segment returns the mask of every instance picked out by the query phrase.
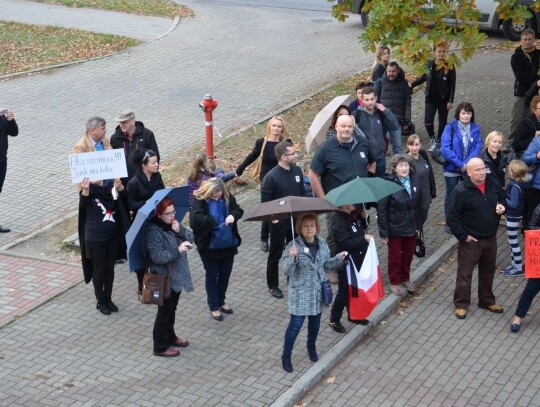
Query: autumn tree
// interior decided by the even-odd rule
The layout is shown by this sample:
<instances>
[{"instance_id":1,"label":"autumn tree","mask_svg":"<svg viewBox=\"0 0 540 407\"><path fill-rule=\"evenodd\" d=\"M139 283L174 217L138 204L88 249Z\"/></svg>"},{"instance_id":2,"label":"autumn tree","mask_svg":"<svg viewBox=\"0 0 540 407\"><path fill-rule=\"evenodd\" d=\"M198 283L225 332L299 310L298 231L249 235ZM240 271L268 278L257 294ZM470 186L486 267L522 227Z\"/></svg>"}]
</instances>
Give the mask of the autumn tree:
<instances>
[{"instance_id":1,"label":"autumn tree","mask_svg":"<svg viewBox=\"0 0 540 407\"><path fill-rule=\"evenodd\" d=\"M462 0L458 2L449 0L371 0L364 5L362 12L369 12L369 24L359 38L365 50L375 51L377 45L381 45L391 47L395 55L415 73L420 73L425 69L427 60L431 58L433 47L445 41L451 49L446 62L448 66L459 65L471 58L487 36L478 30L477 21L480 14L473 0ZM498 0L497 11L501 19L512 19L517 22L524 21L532 16L525 6L516 4L515 0ZM351 10L351 0L327 0L333 4L333 14L340 22L347 18L347 10ZM540 12L540 0L536 0L532 6ZM455 22L450 24L443 18L454 16Z\"/></svg>"}]
</instances>

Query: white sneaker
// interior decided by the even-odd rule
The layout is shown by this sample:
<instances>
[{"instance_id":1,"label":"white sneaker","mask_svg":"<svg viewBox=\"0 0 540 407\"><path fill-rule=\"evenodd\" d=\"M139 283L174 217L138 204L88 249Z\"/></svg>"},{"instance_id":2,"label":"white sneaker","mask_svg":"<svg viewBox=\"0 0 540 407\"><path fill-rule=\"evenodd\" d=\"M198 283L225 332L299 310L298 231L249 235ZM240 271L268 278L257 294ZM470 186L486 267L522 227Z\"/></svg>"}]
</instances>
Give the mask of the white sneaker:
<instances>
[{"instance_id":1,"label":"white sneaker","mask_svg":"<svg viewBox=\"0 0 540 407\"><path fill-rule=\"evenodd\" d=\"M428 150L430 152L432 152L436 146L437 142L436 139L432 138L430 142L430 146Z\"/></svg>"}]
</instances>

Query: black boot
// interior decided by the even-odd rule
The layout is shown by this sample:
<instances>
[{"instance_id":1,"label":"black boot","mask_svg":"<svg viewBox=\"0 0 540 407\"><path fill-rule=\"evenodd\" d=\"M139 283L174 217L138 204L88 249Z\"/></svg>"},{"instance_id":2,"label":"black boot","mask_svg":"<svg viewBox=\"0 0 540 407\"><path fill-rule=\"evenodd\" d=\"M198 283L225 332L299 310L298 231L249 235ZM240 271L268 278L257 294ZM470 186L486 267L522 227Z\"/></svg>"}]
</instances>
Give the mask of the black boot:
<instances>
[{"instance_id":1,"label":"black boot","mask_svg":"<svg viewBox=\"0 0 540 407\"><path fill-rule=\"evenodd\" d=\"M96 307L97 310L98 308L100 312L105 315L110 315L111 313L111 311L105 299L100 301L98 300Z\"/></svg>"},{"instance_id":2,"label":"black boot","mask_svg":"<svg viewBox=\"0 0 540 407\"><path fill-rule=\"evenodd\" d=\"M289 356L282 355L282 365L284 370L290 373L293 372L293 369L291 361L291 357Z\"/></svg>"},{"instance_id":3,"label":"black boot","mask_svg":"<svg viewBox=\"0 0 540 407\"><path fill-rule=\"evenodd\" d=\"M110 311L114 312L118 312L118 307L112 302L111 297L108 297L106 300L108 306L110 310Z\"/></svg>"},{"instance_id":4,"label":"black boot","mask_svg":"<svg viewBox=\"0 0 540 407\"><path fill-rule=\"evenodd\" d=\"M307 348L310 360L313 362L317 362L319 358L318 357L318 356L315 345L307 345Z\"/></svg>"}]
</instances>

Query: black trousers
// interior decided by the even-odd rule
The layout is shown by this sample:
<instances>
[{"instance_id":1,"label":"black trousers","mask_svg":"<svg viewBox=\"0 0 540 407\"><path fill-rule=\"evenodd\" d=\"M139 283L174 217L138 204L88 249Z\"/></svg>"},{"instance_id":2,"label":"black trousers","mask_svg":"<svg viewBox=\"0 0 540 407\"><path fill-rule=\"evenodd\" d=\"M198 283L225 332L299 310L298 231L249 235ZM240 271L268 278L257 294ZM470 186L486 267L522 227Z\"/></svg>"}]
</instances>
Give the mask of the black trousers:
<instances>
[{"instance_id":1,"label":"black trousers","mask_svg":"<svg viewBox=\"0 0 540 407\"><path fill-rule=\"evenodd\" d=\"M0 162L0 193L2 192L2 188L5 180L7 169L7 160Z\"/></svg>"},{"instance_id":2,"label":"black trousers","mask_svg":"<svg viewBox=\"0 0 540 407\"><path fill-rule=\"evenodd\" d=\"M87 242L87 245L92 263L93 267L92 274L92 278L96 299L99 301L103 300L107 298L111 298L114 280L114 266L118 256L120 246L118 240L113 240L106 244L102 242Z\"/></svg>"},{"instance_id":3,"label":"black trousers","mask_svg":"<svg viewBox=\"0 0 540 407\"><path fill-rule=\"evenodd\" d=\"M153 343L154 352L163 352L169 348L171 344L175 342L177 338L174 328L175 320L175 315L181 291L177 293L171 290L170 297L164 299L163 306L158 306L158 309L154 325L153 334Z\"/></svg>"},{"instance_id":4,"label":"black trousers","mask_svg":"<svg viewBox=\"0 0 540 407\"><path fill-rule=\"evenodd\" d=\"M425 104L425 127L428 134L430 138L434 138L439 141L447 123L448 115L447 105L448 101L443 100L433 101L429 99L426 99ZM438 113L438 130L437 135L435 138L434 125L435 113Z\"/></svg>"},{"instance_id":5,"label":"black trousers","mask_svg":"<svg viewBox=\"0 0 540 407\"><path fill-rule=\"evenodd\" d=\"M340 322L343 312L344 308L347 307L348 309L348 282L345 268L341 268L336 270L338 279L338 289L333 302L331 310L330 318L330 322Z\"/></svg>"},{"instance_id":6,"label":"black trousers","mask_svg":"<svg viewBox=\"0 0 540 407\"><path fill-rule=\"evenodd\" d=\"M290 220L281 220L276 223L270 223L270 245L267 263L267 283L269 288L278 287L279 285L279 262L282 256L285 245L292 240L292 232Z\"/></svg>"}]
</instances>

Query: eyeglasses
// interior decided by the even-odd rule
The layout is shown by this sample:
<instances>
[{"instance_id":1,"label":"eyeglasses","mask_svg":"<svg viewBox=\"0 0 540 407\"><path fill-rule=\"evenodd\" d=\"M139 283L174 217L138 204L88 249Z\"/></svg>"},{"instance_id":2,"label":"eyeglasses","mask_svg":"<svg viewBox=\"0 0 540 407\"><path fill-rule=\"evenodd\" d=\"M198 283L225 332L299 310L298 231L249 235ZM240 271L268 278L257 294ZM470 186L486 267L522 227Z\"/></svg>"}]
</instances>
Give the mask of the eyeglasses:
<instances>
[{"instance_id":1,"label":"eyeglasses","mask_svg":"<svg viewBox=\"0 0 540 407\"><path fill-rule=\"evenodd\" d=\"M167 216L174 216L176 214L176 210L174 210L170 212L162 212L162 215Z\"/></svg>"}]
</instances>

